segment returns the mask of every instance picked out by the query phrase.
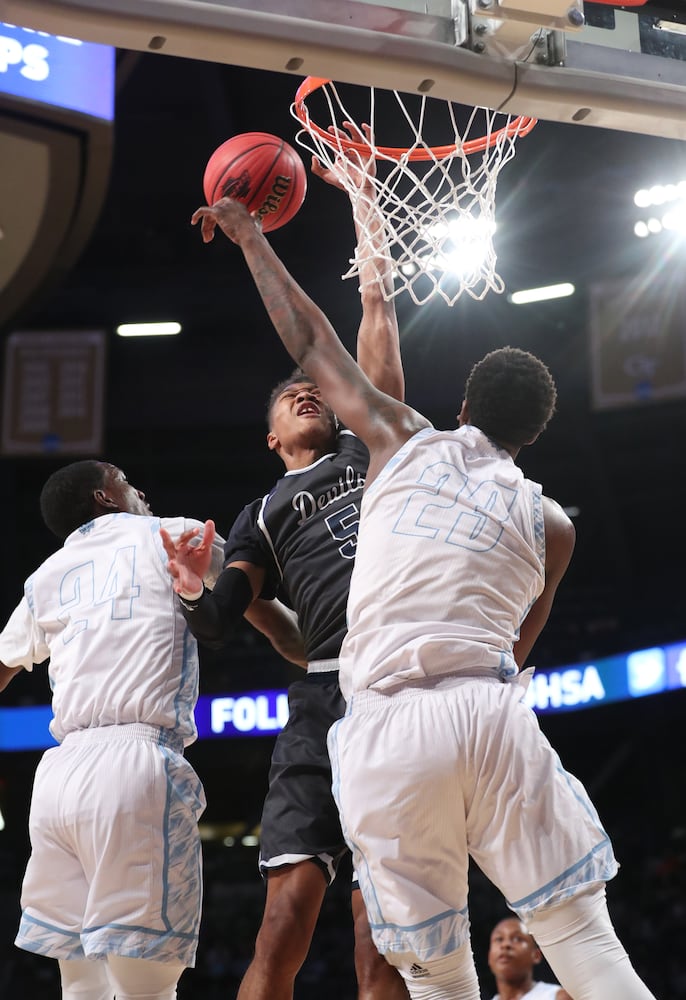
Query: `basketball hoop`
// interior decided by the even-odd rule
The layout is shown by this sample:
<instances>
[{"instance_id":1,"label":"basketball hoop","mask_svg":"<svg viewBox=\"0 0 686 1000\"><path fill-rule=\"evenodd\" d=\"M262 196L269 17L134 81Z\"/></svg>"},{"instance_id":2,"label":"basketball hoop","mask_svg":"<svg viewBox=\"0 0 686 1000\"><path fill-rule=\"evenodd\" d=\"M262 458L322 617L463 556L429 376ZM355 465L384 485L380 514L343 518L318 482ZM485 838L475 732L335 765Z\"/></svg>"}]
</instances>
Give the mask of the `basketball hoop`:
<instances>
[{"instance_id":1,"label":"basketball hoop","mask_svg":"<svg viewBox=\"0 0 686 1000\"><path fill-rule=\"evenodd\" d=\"M496 258L493 246L496 180L503 165L514 156L516 137L528 134L537 122L534 118L509 115L483 108L465 108L448 101L365 88L365 110L352 112L344 105L334 82L308 76L299 87L291 111L302 127L296 141L337 173L355 207L356 222L365 235L344 278L359 277L362 286L376 279L388 300L406 289L418 305L438 294L451 306L464 293L481 300L489 291L502 292L505 286L495 271ZM369 142L349 137L344 122L366 121L370 126ZM403 146L378 145L376 123L382 123L384 134L399 132ZM306 100L316 94L321 107L317 114L330 122L325 128L312 119ZM430 142L437 130L451 141L441 145ZM389 267L393 272L394 282L385 280ZM385 222L382 235L378 231L378 218ZM374 232L364 224L377 220Z\"/></svg>"}]
</instances>

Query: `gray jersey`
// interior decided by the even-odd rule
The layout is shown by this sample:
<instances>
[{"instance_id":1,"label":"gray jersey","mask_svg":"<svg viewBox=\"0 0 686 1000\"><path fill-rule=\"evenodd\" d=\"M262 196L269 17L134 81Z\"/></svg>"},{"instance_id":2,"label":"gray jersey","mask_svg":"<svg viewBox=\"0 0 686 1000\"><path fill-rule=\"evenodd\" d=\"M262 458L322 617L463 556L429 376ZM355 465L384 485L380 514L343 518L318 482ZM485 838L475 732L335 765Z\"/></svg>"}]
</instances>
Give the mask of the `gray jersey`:
<instances>
[{"instance_id":1,"label":"gray jersey","mask_svg":"<svg viewBox=\"0 0 686 1000\"><path fill-rule=\"evenodd\" d=\"M186 746L197 737L193 712L198 692L197 644L188 631L174 593L159 532L161 525L174 537L202 523L184 518L159 518L119 513L98 517L77 529L26 581L24 597L0 635L0 661L11 667L22 665L27 669L48 659L54 718L49 729L60 743L70 731L106 726L145 723L176 731ZM222 567L222 539L216 540L210 586Z\"/></svg>"},{"instance_id":2,"label":"gray jersey","mask_svg":"<svg viewBox=\"0 0 686 1000\"><path fill-rule=\"evenodd\" d=\"M474 426L465 426L453 432L427 428L414 435L387 464L368 489L363 499L358 554L353 572L348 607L349 630L341 654L341 688L346 698L361 689L388 690L405 683L437 675L494 676L506 681L518 674L512 651L523 618L544 587L544 529L541 487L525 478L508 453L500 449Z\"/></svg>"}]
</instances>

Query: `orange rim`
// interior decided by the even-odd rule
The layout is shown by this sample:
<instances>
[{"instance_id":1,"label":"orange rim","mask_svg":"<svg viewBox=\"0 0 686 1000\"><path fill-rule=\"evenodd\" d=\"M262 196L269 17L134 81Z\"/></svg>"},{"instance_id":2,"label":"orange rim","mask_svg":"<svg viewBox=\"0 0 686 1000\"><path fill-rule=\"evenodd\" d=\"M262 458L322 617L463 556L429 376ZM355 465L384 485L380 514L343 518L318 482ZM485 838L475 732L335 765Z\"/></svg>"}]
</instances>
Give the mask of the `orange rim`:
<instances>
[{"instance_id":1,"label":"orange rim","mask_svg":"<svg viewBox=\"0 0 686 1000\"><path fill-rule=\"evenodd\" d=\"M405 147L370 146L340 135L334 140L330 133L312 121L308 116L305 101L313 92L332 81L328 79L309 76L303 80L296 93L294 103L294 110L297 117L307 131L314 132L325 144L334 149L354 150L364 156L369 156L370 149L375 155L398 160L406 156L411 161L426 161L434 159L444 159L453 155L459 147L455 144L433 147L427 147L410 151ZM503 134L510 137L527 135L537 123L537 119L520 115L504 127L486 136L470 140L462 144L461 151L467 155L483 151L493 146Z\"/></svg>"}]
</instances>

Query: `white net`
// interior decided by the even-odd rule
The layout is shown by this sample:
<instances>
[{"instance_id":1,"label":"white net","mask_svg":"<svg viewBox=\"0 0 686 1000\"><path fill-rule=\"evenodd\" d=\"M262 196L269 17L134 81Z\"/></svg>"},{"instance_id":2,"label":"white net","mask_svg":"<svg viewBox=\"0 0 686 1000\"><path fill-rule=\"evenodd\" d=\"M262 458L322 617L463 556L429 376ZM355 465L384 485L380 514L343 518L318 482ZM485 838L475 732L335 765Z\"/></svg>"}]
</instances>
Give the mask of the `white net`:
<instances>
[{"instance_id":1,"label":"white net","mask_svg":"<svg viewBox=\"0 0 686 1000\"><path fill-rule=\"evenodd\" d=\"M357 221L366 235L343 278L357 277L361 285L377 280L388 299L406 290L418 305L437 295L451 305L464 293L481 300L489 291L502 292L505 286L496 271L496 255L494 249L496 184L501 167L514 156L516 138L532 129L536 120L511 116L481 108L467 108L441 100L364 88L365 108L344 106L339 87L330 81L308 78L298 91L292 112L302 126L296 141L315 155L326 168L334 170L354 203ZM393 135L396 146L381 146L377 135ZM361 120L370 126L364 133L354 123ZM383 230L373 220L383 218ZM434 136L440 145L429 143Z\"/></svg>"}]
</instances>

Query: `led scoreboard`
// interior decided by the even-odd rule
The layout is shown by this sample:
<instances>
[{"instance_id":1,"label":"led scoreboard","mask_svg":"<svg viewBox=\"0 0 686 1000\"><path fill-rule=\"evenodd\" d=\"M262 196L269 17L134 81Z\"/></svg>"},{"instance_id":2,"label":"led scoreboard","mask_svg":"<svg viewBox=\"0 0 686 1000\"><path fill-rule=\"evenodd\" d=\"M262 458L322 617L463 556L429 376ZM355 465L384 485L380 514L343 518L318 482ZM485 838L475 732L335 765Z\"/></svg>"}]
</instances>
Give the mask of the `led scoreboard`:
<instances>
[{"instance_id":1,"label":"led scoreboard","mask_svg":"<svg viewBox=\"0 0 686 1000\"><path fill-rule=\"evenodd\" d=\"M110 121L114 119L115 50L112 46L83 42L76 39L52 35L0 22L0 93Z\"/></svg>"}]
</instances>

